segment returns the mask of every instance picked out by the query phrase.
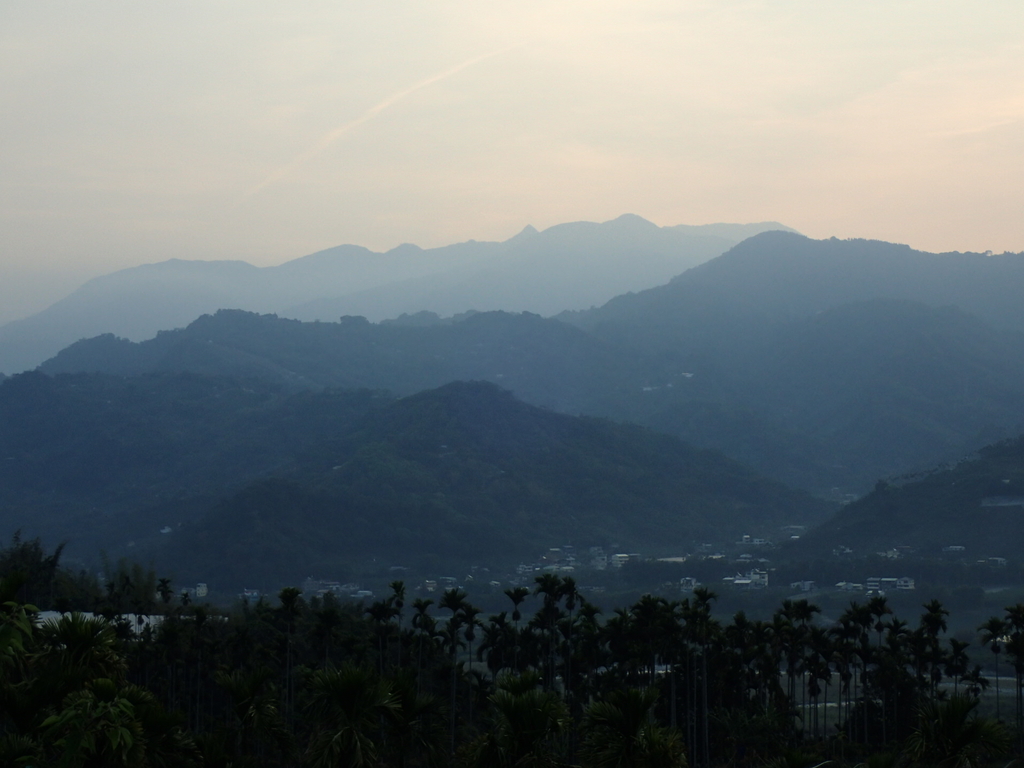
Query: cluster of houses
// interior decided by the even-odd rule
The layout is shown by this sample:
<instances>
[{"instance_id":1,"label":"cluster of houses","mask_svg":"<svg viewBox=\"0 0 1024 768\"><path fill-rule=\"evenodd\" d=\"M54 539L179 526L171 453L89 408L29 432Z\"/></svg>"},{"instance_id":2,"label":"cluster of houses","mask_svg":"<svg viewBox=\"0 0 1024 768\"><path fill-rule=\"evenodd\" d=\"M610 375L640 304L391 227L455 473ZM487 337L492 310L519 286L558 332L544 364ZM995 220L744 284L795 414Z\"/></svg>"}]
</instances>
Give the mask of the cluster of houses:
<instances>
[{"instance_id":1,"label":"cluster of houses","mask_svg":"<svg viewBox=\"0 0 1024 768\"><path fill-rule=\"evenodd\" d=\"M599 571L621 568L629 562L643 560L639 553L608 553L600 546L589 547L585 553L578 554L574 546L550 547L539 560L532 563L522 563L517 566L516 573L521 576L544 572L571 574L579 568L587 568Z\"/></svg>"},{"instance_id":2,"label":"cluster of houses","mask_svg":"<svg viewBox=\"0 0 1024 768\"><path fill-rule=\"evenodd\" d=\"M570 575L582 570L603 571L620 569L629 563L645 560L639 553L609 552L599 546L578 549L571 545L548 548L536 561L520 563L504 582L492 580L486 568L474 568L478 573L459 579L453 576L442 576L426 579L415 586L417 592L440 593L453 588L465 588L469 582L485 583L495 591L510 585L531 584L535 576L545 573ZM760 555L776 545L769 539L744 534L734 545L747 551L735 556L736 574L722 578L722 584L741 590L763 590L769 587L769 560ZM868 595L883 594L887 591L910 591L916 588L914 577L871 577L863 582L841 581L833 586L838 591L864 593ZM307 596L331 594L340 598L359 600L373 597L373 592L362 588L359 584L314 579L310 578L304 583L302 591ZM727 560L726 556L714 550L713 545L705 544L692 556L657 558L661 563L685 563L693 556L703 560ZM788 584L794 592L813 592L819 590L815 581L801 580ZM678 581L678 589L682 592L691 592L702 585L695 577L685 576ZM912 550L908 547L897 547L885 554L890 559L900 559ZM784 531L792 538L800 538L803 526L791 526ZM259 591L247 590L238 597L247 600L259 600ZM841 557L853 555L853 550L841 545L832 554ZM1006 559L993 557L983 561L993 565L1005 565ZM944 547L944 552L957 553L965 548L957 546ZM587 588L581 589L604 590L597 587Z\"/></svg>"},{"instance_id":3,"label":"cluster of houses","mask_svg":"<svg viewBox=\"0 0 1024 768\"><path fill-rule=\"evenodd\" d=\"M745 574L737 574L733 576L723 578L724 583L733 585L734 587L748 589L766 589L769 585L769 576L766 570L752 569Z\"/></svg>"},{"instance_id":4,"label":"cluster of houses","mask_svg":"<svg viewBox=\"0 0 1024 768\"><path fill-rule=\"evenodd\" d=\"M885 594L886 590L895 590L908 591L916 589L914 578L905 576L900 578L890 577L870 577L863 583L842 581L834 585L838 590L852 592L863 592L867 594Z\"/></svg>"}]
</instances>

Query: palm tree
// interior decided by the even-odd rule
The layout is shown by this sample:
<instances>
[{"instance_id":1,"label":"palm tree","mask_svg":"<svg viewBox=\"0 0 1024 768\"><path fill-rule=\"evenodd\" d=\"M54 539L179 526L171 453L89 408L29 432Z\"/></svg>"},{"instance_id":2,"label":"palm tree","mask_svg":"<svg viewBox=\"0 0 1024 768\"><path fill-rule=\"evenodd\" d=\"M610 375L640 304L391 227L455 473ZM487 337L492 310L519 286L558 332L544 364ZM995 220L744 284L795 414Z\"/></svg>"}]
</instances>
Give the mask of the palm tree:
<instances>
[{"instance_id":1,"label":"palm tree","mask_svg":"<svg viewBox=\"0 0 1024 768\"><path fill-rule=\"evenodd\" d=\"M277 693L272 682L273 674L268 668L263 667L255 670L236 669L230 672L220 671L215 676L216 683L230 696L235 734L235 751L238 756L261 753L267 739L284 755L290 752L292 737L277 707Z\"/></svg>"},{"instance_id":2,"label":"palm tree","mask_svg":"<svg viewBox=\"0 0 1024 768\"><path fill-rule=\"evenodd\" d=\"M293 636L296 621L301 613L302 607L301 590L293 587L286 587L279 592L280 612L285 621L287 633L285 666L286 676L285 709L286 715L289 719L293 716L294 702L294 684L292 672L293 659L292 654Z\"/></svg>"},{"instance_id":3,"label":"palm tree","mask_svg":"<svg viewBox=\"0 0 1024 768\"><path fill-rule=\"evenodd\" d=\"M487 624L483 626L483 637L477 651L477 659L485 662L493 680L497 679L507 666L511 629L506 620L507 613L503 611L496 615L492 615Z\"/></svg>"},{"instance_id":4,"label":"palm tree","mask_svg":"<svg viewBox=\"0 0 1024 768\"><path fill-rule=\"evenodd\" d=\"M719 624L711 617L711 604L716 598L716 594L703 587L697 587L692 594L692 602L687 602L682 606L687 636L700 650L701 671L700 676L700 709L702 728L701 740L702 752L702 762L706 765L710 763L708 688L708 650L712 640L719 633Z\"/></svg>"},{"instance_id":5,"label":"palm tree","mask_svg":"<svg viewBox=\"0 0 1024 768\"><path fill-rule=\"evenodd\" d=\"M825 697L825 714L823 722L827 730L827 717L828 687L831 681L831 661L832 651L830 634L823 628L815 626L809 629L807 645L807 653L805 664L810 674L810 680L808 686L808 693L813 703L814 708L813 725L813 732L816 738L819 733L819 699L823 692ZM825 685L819 685L819 681Z\"/></svg>"},{"instance_id":6,"label":"palm tree","mask_svg":"<svg viewBox=\"0 0 1024 768\"><path fill-rule=\"evenodd\" d=\"M547 639L547 647L545 665L545 688L550 689L554 686L555 672L555 659L557 640L558 624L562 613L558 605L560 599L562 595L562 580L557 574L545 573L535 578L536 586L533 594L543 596L542 604L533 621L544 632Z\"/></svg>"},{"instance_id":7,"label":"palm tree","mask_svg":"<svg viewBox=\"0 0 1024 768\"><path fill-rule=\"evenodd\" d=\"M463 636L467 642L469 655L469 669L472 673L473 653L473 645L476 635L476 630L481 624L477 616L482 612L478 609L467 602L462 606L462 615L465 627L463 631ZM473 693L472 686L470 686L469 709L468 721L472 726L473 718Z\"/></svg>"},{"instance_id":8,"label":"palm tree","mask_svg":"<svg viewBox=\"0 0 1024 768\"><path fill-rule=\"evenodd\" d=\"M590 695L595 671L608 664L608 651L604 631L597 618L601 611L594 605L582 598L577 620L579 627L578 638L579 662L576 667L577 671L583 682L583 690L578 692L577 700L584 700Z\"/></svg>"},{"instance_id":9,"label":"palm tree","mask_svg":"<svg viewBox=\"0 0 1024 768\"><path fill-rule=\"evenodd\" d=\"M391 598L374 602L364 611L373 623L378 641L378 672L383 675L386 666L386 645L390 645L390 639L391 619L397 614Z\"/></svg>"},{"instance_id":10,"label":"palm tree","mask_svg":"<svg viewBox=\"0 0 1024 768\"><path fill-rule=\"evenodd\" d=\"M74 691L81 690L89 681L100 678L122 680L127 672L127 660L118 652L116 635L107 621L97 617L88 617L77 612L61 616L57 621L41 625L36 631L40 650L35 661L40 683L33 688L55 704Z\"/></svg>"},{"instance_id":11,"label":"palm tree","mask_svg":"<svg viewBox=\"0 0 1024 768\"><path fill-rule=\"evenodd\" d=\"M169 605L173 597L174 592L171 586L171 580L167 578L160 578L158 582L157 591L162 601L165 605Z\"/></svg>"},{"instance_id":12,"label":"palm tree","mask_svg":"<svg viewBox=\"0 0 1024 768\"><path fill-rule=\"evenodd\" d=\"M774 614L772 628L775 637L785 662L787 682L787 695L791 708L797 708L796 693L796 672L801 667L800 663L803 653L802 643L803 633L794 622L794 607L792 601L784 600L780 609ZM803 714L801 709L801 719Z\"/></svg>"},{"instance_id":13,"label":"palm tree","mask_svg":"<svg viewBox=\"0 0 1024 768\"><path fill-rule=\"evenodd\" d=\"M999 658L1002 648L1003 639L1009 629L1008 622L998 617L991 617L977 629L982 633L981 641L983 646L988 646L994 656L995 666L996 710L996 719L1001 721L1000 702Z\"/></svg>"},{"instance_id":14,"label":"palm tree","mask_svg":"<svg viewBox=\"0 0 1024 768\"><path fill-rule=\"evenodd\" d=\"M850 606L840 618L839 622L844 629L842 636L848 645L848 656L852 677L852 697L848 694L848 716L852 713L849 704L857 695L857 674L859 668L861 681L859 694L863 716L862 740L866 742L870 739L867 732L868 720L868 702L864 686L864 678L868 661L871 654L869 631L873 626L874 615L870 605L863 605L851 600ZM851 737L854 732L854 723L849 722Z\"/></svg>"},{"instance_id":15,"label":"palm tree","mask_svg":"<svg viewBox=\"0 0 1024 768\"><path fill-rule=\"evenodd\" d=\"M563 665L564 669L563 676L566 698L571 704L572 700L572 658L574 650L573 635L574 612L579 598L575 580L570 577L564 577L562 583L560 595L564 602L565 608L569 618L563 625L565 632L565 648Z\"/></svg>"},{"instance_id":16,"label":"palm tree","mask_svg":"<svg viewBox=\"0 0 1024 768\"><path fill-rule=\"evenodd\" d=\"M897 742L905 732L906 714L911 711L910 703L917 694L918 678L910 674L907 667L915 664L912 654L914 645L918 642L919 633L910 631L908 623L895 616L885 623L886 630L883 657L887 663L888 677L878 677L892 695L891 718L894 726L893 736ZM905 691L905 703L901 707L900 698L901 689ZM886 729L888 720L883 719L883 729ZM888 732L884 732L883 741L887 741Z\"/></svg>"},{"instance_id":17,"label":"palm tree","mask_svg":"<svg viewBox=\"0 0 1024 768\"><path fill-rule=\"evenodd\" d=\"M418 685L406 671L397 675L391 682L395 706L388 713L386 722L388 765L405 766L410 757L418 757L423 764L436 764L442 755L445 737L444 717L438 701L434 696L422 694L417 690Z\"/></svg>"},{"instance_id":18,"label":"palm tree","mask_svg":"<svg viewBox=\"0 0 1024 768\"><path fill-rule=\"evenodd\" d=\"M1016 729L1018 733L1024 732L1024 604L1016 604L1005 609L1008 632L1007 638L1003 643L1004 649L1011 660L1015 674L1015 699Z\"/></svg>"},{"instance_id":19,"label":"palm tree","mask_svg":"<svg viewBox=\"0 0 1024 768\"><path fill-rule=\"evenodd\" d=\"M791 620L798 622L798 647L800 651L801 697L801 708L805 713L807 702L807 689L806 685L807 671L803 661L809 641L810 629L810 623L813 619L815 614L821 613L821 608L805 599L801 599L795 602Z\"/></svg>"},{"instance_id":20,"label":"palm tree","mask_svg":"<svg viewBox=\"0 0 1024 768\"><path fill-rule=\"evenodd\" d=\"M941 768L975 768L1006 752L1010 745L1010 735L1001 724L991 719L978 717L974 711L978 703L978 699L955 693L949 700L940 701L933 699L927 700L920 709L918 726L907 740L907 753L913 760L930 762Z\"/></svg>"},{"instance_id":21,"label":"palm tree","mask_svg":"<svg viewBox=\"0 0 1024 768\"><path fill-rule=\"evenodd\" d=\"M594 768L682 768L686 766L685 748L678 730L653 723L653 710L657 700L657 691L653 688L640 689L629 688L611 691L603 700L595 702L587 709L583 724L583 739L581 751L581 765Z\"/></svg>"},{"instance_id":22,"label":"palm tree","mask_svg":"<svg viewBox=\"0 0 1024 768\"><path fill-rule=\"evenodd\" d=\"M417 633L417 664L416 668L417 692L419 692L422 664L422 655L424 638L431 639L436 635L436 622L429 613L429 609L434 600L428 599L416 598L412 604L415 612L412 618L412 624Z\"/></svg>"},{"instance_id":23,"label":"palm tree","mask_svg":"<svg viewBox=\"0 0 1024 768\"><path fill-rule=\"evenodd\" d=\"M525 587L519 586L514 588L506 589L504 593L512 601L513 605L512 619L514 624L515 632L514 668L517 674L520 672L518 655L519 649L519 623L522 617L520 606L531 592Z\"/></svg>"},{"instance_id":24,"label":"palm tree","mask_svg":"<svg viewBox=\"0 0 1024 768\"><path fill-rule=\"evenodd\" d=\"M316 768L367 768L378 765L380 753L374 735L379 731L382 720L392 715L398 706L390 684L364 668L346 665L338 669L317 670L311 677L308 686L310 699L309 712L313 730L307 753L310 764Z\"/></svg>"},{"instance_id":25,"label":"palm tree","mask_svg":"<svg viewBox=\"0 0 1024 768\"><path fill-rule=\"evenodd\" d=\"M942 675L941 668L944 658L939 637L940 633L947 631L947 624L946 617L950 614L937 599L933 599L924 605L925 611L920 620L920 628L927 639L927 651L926 656L929 669L929 679L931 683L931 690L933 697Z\"/></svg>"},{"instance_id":26,"label":"palm tree","mask_svg":"<svg viewBox=\"0 0 1024 768\"><path fill-rule=\"evenodd\" d=\"M504 675L499 679L496 691L489 698L493 720L487 732L467 748L467 764L473 768L548 768L561 764L558 758L557 740L571 723L567 707L555 693L541 689L539 676L533 672L518 677Z\"/></svg>"},{"instance_id":27,"label":"palm tree","mask_svg":"<svg viewBox=\"0 0 1024 768\"><path fill-rule=\"evenodd\" d=\"M326 668L331 662L330 653L336 633L341 624L341 615L335 600L325 598L323 606L314 612L315 623L313 630L313 634L320 639L323 646L323 664Z\"/></svg>"},{"instance_id":28,"label":"palm tree","mask_svg":"<svg viewBox=\"0 0 1024 768\"><path fill-rule=\"evenodd\" d=\"M393 617L397 618L398 622L398 636L399 640L398 653L398 666L401 667L402 663L402 635L403 613L405 594L405 587L404 582L400 580L395 580L389 585L392 590L390 601L393 608Z\"/></svg>"},{"instance_id":29,"label":"palm tree","mask_svg":"<svg viewBox=\"0 0 1024 768\"><path fill-rule=\"evenodd\" d=\"M893 613L887 602L887 598L883 595L876 595L869 599L867 606L868 611L871 616L875 618L874 628L878 635L878 645L881 646L882 642L882 634L885 627L884 617Z\"/></svg>"},{"instance_id":30,"label":"palm tree","mask_svg":"<svg viewBox=\"0 0 1024 768\"><path fill-rule=\"evenodd\" d=\"M442 634L442 640L448 644L450 653L452 670L450 700L450 753L454 756L455 742L456 703L457 675L458 670L457 657L458 649L461 644L459 629L460 629L463 609L468 605L466 593L456 588L445 590L438 607L451 611L451 615Z\"/></svg>"},{"instance_id":31,"label":"palm tree","mask_svg":"<svg viewBox=\"0 0 1024 768\"><path fill-rule=\"evenodd\" d=\"M962 678L965 685L965 691L966 695L976 698L980 697L983 691L987 689L989 682L982 674L982 670L981 666L977 664L964 674Z\"/></svg>"},{"instance_id":32,"label":"palm tree","mask_svg":"<svg viewBox=\"0 0 1024 768\"><path fill-rule=\"evenodd\" d=\"M945 674L954 679L954 693L959 693L959 681L967 672L969 668L969 658L965 650L971 645L967 642L960 641L955 638L949 638L950 651L946 658Z\"/></svg>"}]
</instances>

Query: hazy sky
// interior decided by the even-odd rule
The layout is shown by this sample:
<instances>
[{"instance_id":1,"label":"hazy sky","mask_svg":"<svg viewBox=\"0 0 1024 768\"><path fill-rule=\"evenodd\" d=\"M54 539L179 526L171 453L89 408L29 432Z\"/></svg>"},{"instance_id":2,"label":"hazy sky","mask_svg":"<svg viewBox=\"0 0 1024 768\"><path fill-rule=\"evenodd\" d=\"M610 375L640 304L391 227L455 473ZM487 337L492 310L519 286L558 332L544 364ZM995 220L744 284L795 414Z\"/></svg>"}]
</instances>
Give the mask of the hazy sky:
<instances>
[{"instance_id":1,"label":"hazy sky","mask_svg":"<svg viewBox=\"0 0 1024 768\"><path fill-rule=\"evenodd\" d=\"M428 246L468 239L506 239L529 223L541 228L569 220L606 220L628 211L662 224L779 220L814 237L872 237L930 250L1024 250L1024 4L1020 0L948 1L863 0L661 1L636 0L269 2L9 2L0 10L0 320L39 300L29 283L52 269L71 287L93 273L166 258L237 258L268 265L347 241L383 250L406 241Z\"/></svg>"}]
</instances>

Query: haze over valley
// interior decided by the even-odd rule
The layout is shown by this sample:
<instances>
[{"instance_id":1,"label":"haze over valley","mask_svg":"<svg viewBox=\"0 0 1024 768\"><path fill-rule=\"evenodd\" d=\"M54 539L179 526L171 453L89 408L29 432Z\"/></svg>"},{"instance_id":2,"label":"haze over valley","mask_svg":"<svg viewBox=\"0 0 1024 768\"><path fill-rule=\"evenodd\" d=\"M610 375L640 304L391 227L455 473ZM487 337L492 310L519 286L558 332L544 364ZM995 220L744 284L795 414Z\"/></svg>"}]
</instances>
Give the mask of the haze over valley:
<instances>
[{"instance_id":1,"label":"haze over valley","mask_svg":"<svg viewBox=\"0 0 1024 768\"><path fill-rule=\"evenodd\" d=\"M950 514L938 528L930 507L907 501L892 533L842 522L860 506L839 507L899 477L925 476L1024 433L1024 254L925 253L879 241L809 239L781 225L657 226L625 215L603 224L578 223L522 233L506 243L465 243L424 252L409 245L382 255L347 245L268 269L237 263L167 262L99 277L41 314L4 327L9 350L45 327L50 342L96 330L0 386L4 487L0 510L5 527L48 540L69 539L69 554L87 559L98 550L142 558L227 589L295 581L303 568L354 575L389 564L425 573L480 566L505 569L559 543L643 552L645 557L687 557L752 536L781 544L798 533L862 553L900 545L936 554L944 541L967 541L986 557L1006 557L1023 531L1010 521L979 529L967 511ZM376 314L298 318L311 307L356 308L378 306ZM964 503L972 510L993 492L987 479ZM626 264L634 291L612 296ZM778 550L782 559L809 556L796 545ZM228 301L281 313L219 306ZM550 272L546 293L530 290Z\"/></svg>"},{"instance_id":2,"label":"haze over valley","mask_svg":"<svg viewBox=\"0 0 1024 768\"><path fill-rule=\"evenodd\" d=\"M654 287L693 266L716 256L752 234L785 227L775 224L658 227L638 217L625 215L601 224L580 222L558 225L539 233L530 226L506 242L466 242L426 250L407 244L381 254L353 244L338 246L275 266L258 268L242 261L216 262L173 260L126 269L92 280L42 312L0 326L0 372L12 373L32 368L77 339L109 332L139 342L161 331L182 327L200 315L228 307L307 320L334 320L343 315L362 315L373 321L426 311L448 316L470 310L528 311L548 315L600 305L620 293Z\"/></svg>"}]
</instances>

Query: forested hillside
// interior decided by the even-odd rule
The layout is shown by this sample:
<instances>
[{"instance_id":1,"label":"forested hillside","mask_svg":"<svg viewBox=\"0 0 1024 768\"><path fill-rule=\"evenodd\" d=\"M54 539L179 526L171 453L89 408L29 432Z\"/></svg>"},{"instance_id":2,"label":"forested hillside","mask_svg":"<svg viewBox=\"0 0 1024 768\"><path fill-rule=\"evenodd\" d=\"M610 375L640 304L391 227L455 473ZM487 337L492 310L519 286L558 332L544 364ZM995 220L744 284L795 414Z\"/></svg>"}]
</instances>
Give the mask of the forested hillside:
<instances>
[{"instance_id":1,"label":"forested hillside","mask_svg":"<svg viewBox=\"0 0 1024 768\"><path fill-rule=\"evenodd\" d=\"M159 371L254 377L291 390L358 386L408 394L456 380L487 380L501 385L523 400L571 414L583 413L642 424L725 454L779 480L826 496L864 493L880 477L917 470L958 457L1024 429L1024 334L996 329L959 310L894 299L874 299L793 318L736 315L711 307L672 327L675 340L660 351L644 350L643 334L656 332L659 316L638 323L634 336L603 338L566 324L529 314L479 313L443 323L426 315L377 325L355 317L332 323L306 323L230 310L202 317L187 327L138 344L108 336L78 342L40 367L47 373L99 371L123 376Z\"/></svg>"},{"instance_id":2,"label":"forested hillside","mask_svg":"<svg viewBox=\"0 0 1024 768\"><path fill-rule=\"evenodd\" d=\"M302 323L273 316L226 310L198 319L185 329L160 334L154 339L136 344L109 335L79 342L39 367L46 374L92 371L131 376L146 372L188 372L258 378L295 390L328 387L386 389L402 396L457 380L491 380L530 402L570 413L599 411L603 402L621 391L641 388L653 366L643 358L596 339L575 328L531 314L476 313L454 323L421 326L398 323L371 324L361 317L346 317L331 323Z\"/></svg>"},{"instance_id":3,"label":"forested hillside","mask_svg":"<svg viewBox=\"0 0 1024 768\"><path fill-rule=\"evenodd\" d=\"M127 378L102 375L49 376L37 373L13 377L0 387L0 520L7 530L71 541L69 553L93 556L100 548L166 564L176 574L240 587L252 581L283 583L317 573L345 572L374 560L395 565L514 564L518 559L559 544L618 546L634 552L677 553L707 539L733 540L739 535L824 519L829 507L710 452L693 449L670 437L604 421L566 416L523 404L491 383L456 383L400 400L370 391L289 392L263 384L168 373Z\"/></svg>"},{"instance_id":4,"label":"forested hillside","mask_svg":"<svg viewBox=\"0 0 1024 768\"><path fill-rule=\"evenodd\" d=\"M902 548L923 557L948 557L973 563L993 556L1017 560L1024 543L1024 440L1023 436L984 448L974 457L915 476L897 478L879 482L870 494L844 508L834 517L791 548L791 554L796 557L828 551L839 546L850 548L860 555Z\"/></svg>"}]
</instances>

